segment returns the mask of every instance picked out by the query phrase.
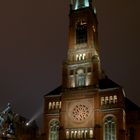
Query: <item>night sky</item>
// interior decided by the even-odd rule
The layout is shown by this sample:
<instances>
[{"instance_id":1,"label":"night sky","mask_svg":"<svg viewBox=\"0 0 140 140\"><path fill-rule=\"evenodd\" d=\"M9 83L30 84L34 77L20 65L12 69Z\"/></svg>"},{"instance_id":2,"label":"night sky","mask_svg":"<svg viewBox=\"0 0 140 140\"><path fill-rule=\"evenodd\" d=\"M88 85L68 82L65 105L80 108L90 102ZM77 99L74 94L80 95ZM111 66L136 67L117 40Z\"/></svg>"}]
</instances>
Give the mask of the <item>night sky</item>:
<instances>
[{"instance_id":1,"label":"night sky","mask_svg":"<svg viewBox=\"0 0 140 140\"><path fill-rule=\"evenodd\" d=\"M0 112L4 109L9 101L13 106L13 110L29 119L42 107L44 95L61 84L62 66L63 61L66 56L68 44L68 16L69 12L68 7L68 0L26 0L1 0L0 3ZM140 106L140 33L140 0L96 0L97 15L99 23L98 30L99 28L99 40L101 51L101 57L102 67L108 76L114 81L124 87L127 96L133 101Z\"/></svg>"}]
</instances>

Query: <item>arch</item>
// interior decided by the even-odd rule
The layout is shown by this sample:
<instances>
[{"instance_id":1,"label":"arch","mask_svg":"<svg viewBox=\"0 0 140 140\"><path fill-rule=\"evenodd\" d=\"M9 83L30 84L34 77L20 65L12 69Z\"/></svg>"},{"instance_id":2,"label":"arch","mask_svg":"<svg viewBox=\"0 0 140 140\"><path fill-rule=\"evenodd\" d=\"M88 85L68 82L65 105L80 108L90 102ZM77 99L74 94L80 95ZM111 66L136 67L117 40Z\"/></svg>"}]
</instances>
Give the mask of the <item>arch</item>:
<instances>
[{"instance_id":1,"label":"arch","mask_svg":"<svg viewBox=\"0 0 140 140\"><path fill-rule=\"evenodd\" d=\"M113 98L114 101L112 102L117 103L117 95L114 95L114 100Z\"/></svg>"},{"instance_id":2,"label":"arch","mask_svg":"<svg viewBox=\"0 0 140 140\"><path fill-rule=\"evenodd\" d=\"M86 43L87 41L87 25L85 21L83 21L85 20L81 21L77 23L76 32L76 44Z\"/></svg>"},{"instance_id":3,"label":"arch","mask_svg":"<svg viewBox=\"0 0 140 140\"><path fill-rule=\"evenodd\" d=\"M117 140L116 129L116 117L115 116L110 114L110 115L105 116L104 120L103 121L103 131L104 135L103 136L103 140Z\"/></svg>"},{"instance_id":4,"label":"arch","mask_svg":"<svg viewBox=\"0 0 140 140\"><path fill-rule=\"evenodd\" d=\"M85 73L83 68L79 68L78 70L77 68L76 75L76 85L77 87L84 86L85 86Z\"/></svg>"},{"instance_id":5,"label":"arch","mask_svg":"<svg viewBox=\"0 0 140 140\"><path fill-rule=\"evenodd\" d=\"M59 120L55 119L52 119L49 123L49 140L59 140Z\"/></svg>"},{"instance_id":6,"label":"arch","mask_svg":"<svg viewBox=\"0 0 140 140\"><path fill-rule=\"evenodd\" d=\"M49 102L49 110L52 109L52 104L53 103Z\"/></svg>"}]
</instances>

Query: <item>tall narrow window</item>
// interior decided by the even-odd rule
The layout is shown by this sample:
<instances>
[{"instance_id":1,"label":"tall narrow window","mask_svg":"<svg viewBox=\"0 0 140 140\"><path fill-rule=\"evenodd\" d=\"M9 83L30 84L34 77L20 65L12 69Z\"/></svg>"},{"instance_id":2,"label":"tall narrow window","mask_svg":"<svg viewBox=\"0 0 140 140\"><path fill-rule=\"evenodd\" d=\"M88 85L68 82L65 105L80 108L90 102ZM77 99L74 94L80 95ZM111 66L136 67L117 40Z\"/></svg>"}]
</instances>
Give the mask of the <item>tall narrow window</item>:
<instances>
[{"instance_id":1,"label":"tall narrow window","mask_svg":"<svg viewBox=\"0 0 140 140\"><path fill-rule=\"evenodd\" d=\"M49 103L49 109L53 108L52 107L52 103L50 101Z\"/></svg>"},{"instance_id":2,"label":"tall narrow window","mask_svg":"<svg viewBox=\"0 0 140 140\"><path fill-rule=\"evenodd\" d=\"M106 118L104 122L104 140L116 140L116 123L114 117L110 116Z\"/></svg>"},{"instance_id":3,"label":"tall narrow window","mask_svg":"<svg viewBox=\"0 0 140 140\"><path fill-rule=\"evenodd\" d=\"M70 133L68 129L66 132L66 139L67 139L71 138L69 136Z\"/></svg>"},{"instance_id":4,"label":"tall narrow window","mask_svg":"<svg viewBox=\"0 0 140 140\"><path fill-rule=\"evenodd\" d=\"M86 23L79 22L81 23L78 23L76 31L76 44L85 43L87 42L87 27Z\"/></svg>"},{"instance_id":5,"label":"tall narrow window","mask_svg":"<svg viewBox=\"0 0 140 140\"><path fill-rule=\"evenodd\" d=\"M114 103L117 103L117 95L114 95Z\"/></svg>"},{"instance_id":6,"label":"tall narrow window","mask_svg":"<svg viewBox=\"0 0 140 140\"><path fill-rule=\"evenodd\" d=\"M49 129L49 140L59 140L59 121L57 120L52 120L51 122L50 120Z\"/></svg>"},{"instance_id":7,"label":"tall narrow window","mask_svg":"<svg viewBox=\"0 0 140 140\"><path fill-rule=\"evenodd\" d=\"M82 86L86 85L85 84L85 74L83 69L79 69L77 70L76 79L76 85L77 87Z\"/></svg>"},{"instance_id":8,"label":"tall narrow window","mask_svg":"<svg viewBox=\"0 0 140 140\"><path fill-rule=\"evenodd\" d=\"M101 97L101 105L104 105L105 101L104 97Z\"/></svg>"}]
</instances>

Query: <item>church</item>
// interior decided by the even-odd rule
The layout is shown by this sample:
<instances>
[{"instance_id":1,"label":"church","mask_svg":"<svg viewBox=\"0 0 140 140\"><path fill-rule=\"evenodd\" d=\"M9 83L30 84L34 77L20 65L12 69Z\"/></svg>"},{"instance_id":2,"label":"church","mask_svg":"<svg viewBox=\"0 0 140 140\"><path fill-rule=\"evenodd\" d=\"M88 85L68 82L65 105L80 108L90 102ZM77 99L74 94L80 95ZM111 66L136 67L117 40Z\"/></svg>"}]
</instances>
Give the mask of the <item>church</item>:
<instances>
[{"instance_id":1,"label":"church","mask_svg":"<svg viewBox=\"0 0 140 140\"><path fill-rule=\"evenodd\" d=\"M127 98L123 89L121 86L110 79L101 68L100 57L100 50L98 38L98 22L96 14L96 9L94 4L94 0L70 0L69 25L69 37L67 57L63 64L62 77L62 85L58 87L49 93L44 96L44 135L44 140L140 140L140 109L137 105Z\"/></svg>"}]
</instances>

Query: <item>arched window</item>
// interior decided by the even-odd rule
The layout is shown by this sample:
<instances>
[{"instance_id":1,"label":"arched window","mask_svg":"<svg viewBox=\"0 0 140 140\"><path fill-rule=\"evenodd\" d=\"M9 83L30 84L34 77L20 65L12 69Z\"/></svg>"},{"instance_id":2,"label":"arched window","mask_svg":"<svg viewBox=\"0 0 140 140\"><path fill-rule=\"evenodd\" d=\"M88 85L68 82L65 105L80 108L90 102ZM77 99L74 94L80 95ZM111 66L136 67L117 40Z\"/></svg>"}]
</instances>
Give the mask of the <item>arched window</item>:
<instances>
[{"instance_id":1,"label":"arched window","mask_svg":"<svg viewBox=\"0 0 140 140\"><path fill-rule=\"evenodd\" d=\"M86 85L85 84L85 74L83 69L79 69L77 70L76 79L76 85L77 87L82 86Z\"/></svg>"},{"instance_id":2,"label":"arched window","mask_svg":"<svg viewBox=\"0 0 140 140\"><path fill-rule=\"evenodd\" d=\"M114 95L114 103L117 103L117 95Z\"/></svg>"},{"instance_id":3,"label":"arched window","mask_svg":"<svg viewBox=\"0 0 140 140\"><path fill-rule=\"evenodd\" d=\"M116 123L114 117L110 116L106 118L105 117L104 124L104 140L116 140L117 139L116 136Z\"/></svg>"},{"instance_id":4,"label":"arched window","mask_svg":"<svg viewBox=\"0 0 140 140\"><path fill-rule=\"evenodd\" d=\"M80 22L77 24L76 33L76 44L85 43L87 42L87 26L85 22Z\"/></svg>"},{"instance_id":5,"label":"arched window","mask_svg":"<svg viewBox=\"0 0 140 140\"><path fill-rule=\"evenodd\" d=\"M52 107L52 103L50 101L49 103L49 109L53 108Z\"/></svg>"},{"instance_id":6,"label":"arched window","mask_svg":"<svg viewBox=\"0 0 140 140\"><path fill-rule=\"evenodd\" d=\"M49 140L59 140L59 121L57 120L51 120L49 124Z\"/></svg>"}]
</instances>

